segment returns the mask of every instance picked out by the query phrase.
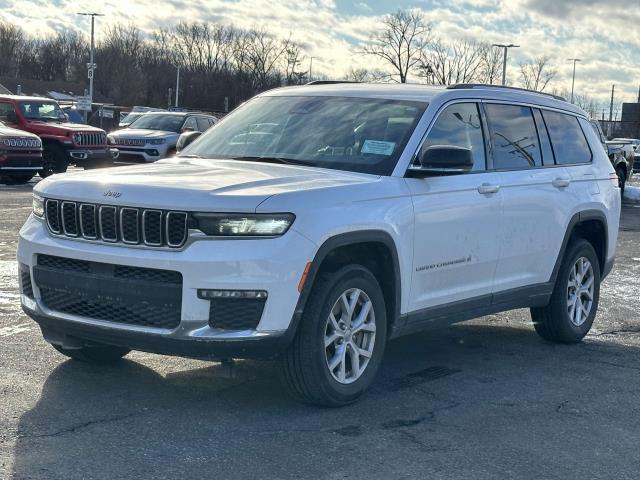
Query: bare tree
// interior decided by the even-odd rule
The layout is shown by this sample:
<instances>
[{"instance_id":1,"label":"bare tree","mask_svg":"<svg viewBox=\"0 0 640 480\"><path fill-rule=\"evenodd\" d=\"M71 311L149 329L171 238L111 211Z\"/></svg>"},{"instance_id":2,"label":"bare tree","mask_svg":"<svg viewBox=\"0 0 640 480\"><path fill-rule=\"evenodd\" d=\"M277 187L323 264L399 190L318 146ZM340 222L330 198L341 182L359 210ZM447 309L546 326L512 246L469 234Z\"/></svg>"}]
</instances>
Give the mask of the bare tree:
<instances>
[{"instance_id":1,"label":"bare tree","mask_svg":"<svg viewBox=\"0 0 640 480\"><path fill-rule=\"evenodd\" d=\"M465 40L456 40L449 44L437 39L428 48L424 50L420 58L419 66L420 76L427 79L428 83L434 84L447 85L458 83L468 83L479 80L482 74L484 55L486 44Z\"/></svg>"},{"instance_id":2,"label":"bare tree","mask_svg":"<svg viewBox=\"0 0 640 480\"><path fill-rule=\"evenodd\" d=\"M478 80L482 83L489 84L497 83L501 77L503 62L503 56L500 49L489 44L484 44L484 48L482 50L482 61L481 72Z\"/></svg>"},{"instance_id":3,"label":"bare tree","mask_svg":"<svg viewBox=\"0 0 640 480\"><path fill-rule=\"evenodd\" d=\"M389 79L389 75L379 70L375 69L372 70L364 68L356 68L358 69L352 67L346 75L346 80L351 81L364 83L369 82L377 82L384 81Z\"/></svg>"},{"instance_id":4,"label":"bare tree","mask_svg":"<svg viewBox=\"0 0 640 480\"><path fill-rule=\"evenodd\" d=\"M419 64L422 52L430 39L432 27L426 22L421 12L406 10L399 10L394 13L384 17L381 28L373 33L368 41L361 49L362 53L376 57L387 63L392 69L391 78L405 84L409 75Z\"/></svg>"},{"instance_id":5,"label":"bare tree","mask_svg":"<svg viewBox=\"0 0 640 480\"><path fill-rule=\"evenodd\" d=\"M4 75L17 75L18 69L18 57L20 50L24 48L26 41L23 30L19 27L6 22L0 22L0 71Z\"/></svg>"},{"instance_id":6,"label":"bare tree","mask_svg":"<svg viewBox=\"0 0 640 480\"><path fill-rule=\"evenodd\" d=\"M284 59L283 65L285 74L285 79L286 85L299 85L304 83L309 72L302 69L302 63L305 59L301 47L294 42L290 41L289 40L285 53L283 57Z\"/></svg>"},{"instance_id":7,"label":"bare tree","mask_svg":"<svg viewBox=\"0 0 640 480\"><path fill-rule=\"evenodd\" d=\"M263 29L253 29L242 36L241 43L237 46L236 53L240 50L240 55L237 56L239 67L249 73L256 89L265 89L278 83L277 78L280 74L278 67L280 62L285 55L289 46L290 41L279 39Z\"/></svg>"},{"instance_id":8,"label":"bare tree","mask_svg":"<svg viewBox=\"0 0 640 480\"><path fill-rule=\"evenodd\" d=\"M550 56L541 56L535 58L529 63L520 63L521 79L522 84L526 89L543 92L550 82L557 74L557 70L550 65Z\"/></svg>"}]
</instances>

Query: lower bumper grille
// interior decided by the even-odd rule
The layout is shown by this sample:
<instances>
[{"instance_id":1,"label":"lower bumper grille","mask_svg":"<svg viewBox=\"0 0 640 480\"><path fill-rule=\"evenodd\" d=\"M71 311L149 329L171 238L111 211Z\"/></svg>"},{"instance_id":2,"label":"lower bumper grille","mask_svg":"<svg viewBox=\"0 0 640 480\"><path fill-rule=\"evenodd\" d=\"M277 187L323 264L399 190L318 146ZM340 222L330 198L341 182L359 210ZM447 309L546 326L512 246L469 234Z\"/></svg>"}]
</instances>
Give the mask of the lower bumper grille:
<instances>
[{"instance_id":1,"label":"lower bumper grille","mask_svg":"<svg viewBox=\"0 0 640 480\"><path fill-rule=\"evenodd\" d=\"M38 263L34 268L34 279L44 305L51 310L109 322L168 329L175 329L181 321L182 276L179 272L77 260L45 255L38 255Z\"/></svg>"},{"instance_id":2,"label":"lower bumper grille","mask_svg":"<svg viewBox=\"0 0 640 480\"><path fill-rule=\"evenodd\" d=\"M216 328L230 330L255 330L261 319L266 299L225 298L218 298L210 300L209 324L212 328Z\"/></svg>"},{"instance_id":3,"label":"lower bumper grille","mask_svg":"<svg viewBox=\"0 0 640 480\"><path fill-rule=\"evenodd\" d=\"M34 296L30 272L28 266L23 264L19 264L19 272L21 287L21 292L30 299L34 299Z\"/></svg>"}]
</instances>

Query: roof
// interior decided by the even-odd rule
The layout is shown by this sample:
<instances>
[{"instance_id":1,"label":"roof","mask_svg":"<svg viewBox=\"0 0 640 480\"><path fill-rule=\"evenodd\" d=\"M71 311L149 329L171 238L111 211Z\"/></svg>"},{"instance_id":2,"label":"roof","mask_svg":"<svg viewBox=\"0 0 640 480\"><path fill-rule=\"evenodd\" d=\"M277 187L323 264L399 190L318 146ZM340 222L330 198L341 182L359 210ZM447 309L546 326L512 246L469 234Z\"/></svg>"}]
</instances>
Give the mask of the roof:
<instances>
[{"instance_id":1,"label":"roof","mask_svg":"<svg viewBox=\"0 0 640 480\"><path fill-rule=\"evenodd\" d=\"M177 116L198 115L202 116L213 117L212 115L206 113L193 111L189 112L164 111L158 111L136 112L131 112L129 113L142 114L146 116L151 116L166 115Z\"/></svg>"},{"instance_id":2,"label":"roof","mask_svg":"<svg viewBox=\"0 0 640 480\"><path fill-rule=\"evenodd\" d=\"M349 83L331 83L279 88L265 92L260 96L339 96L369 98L378 98L404 100L431 103L437 100L445 101L464 98L472 99L504 101L524 103L563 110L588 118L587 114L580 108L570 103L548 94L507 87L487 85L459 85L452 88L419 84L350 83Z\"/></svg>"},{"instance_id":3,"label":"roof","mask_svg":"<svg viewBox=\"0 0 640 480\"><path fill-rule=\"evenodd\" d=\"M54 99L46 97L40 96L35 96L13 95L0 95L1 100L2 99L8 99L16 101L55 101Z\"/></svg>"}]
</instances>

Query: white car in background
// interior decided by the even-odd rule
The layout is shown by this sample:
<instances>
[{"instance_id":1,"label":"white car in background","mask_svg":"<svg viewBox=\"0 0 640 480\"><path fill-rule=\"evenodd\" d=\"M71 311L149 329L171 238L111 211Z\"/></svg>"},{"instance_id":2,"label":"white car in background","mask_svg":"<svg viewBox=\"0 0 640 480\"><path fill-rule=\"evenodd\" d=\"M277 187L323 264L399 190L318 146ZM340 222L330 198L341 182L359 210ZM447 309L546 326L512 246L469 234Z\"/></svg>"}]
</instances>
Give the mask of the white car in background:
<instances>
[{"instance_id":1,"label":"white car in background","mask_svg":"<svg viewBox=\"0 0 640 480\"><path fill-rule=\"evenodd\" d=\"M204 132L218 121L216 117L200 113L182 112L151 112L143 114L138 118L127 128L113 132L108 137L109 143L119 149L120 153L117 163L147 163L159 160L175 153L176 145L181 133L189 131Z\"/></svg>"}]
</instances>

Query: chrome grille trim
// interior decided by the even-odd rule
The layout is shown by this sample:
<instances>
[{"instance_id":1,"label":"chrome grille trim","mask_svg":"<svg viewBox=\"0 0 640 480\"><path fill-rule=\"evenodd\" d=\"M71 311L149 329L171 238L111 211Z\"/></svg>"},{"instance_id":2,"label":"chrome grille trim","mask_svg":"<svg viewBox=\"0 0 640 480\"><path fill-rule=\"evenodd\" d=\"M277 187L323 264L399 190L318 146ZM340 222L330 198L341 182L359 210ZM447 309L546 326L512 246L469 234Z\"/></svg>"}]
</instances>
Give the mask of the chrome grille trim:
<instances>
[{"instance_id":1,"label":"chrome grille trim","mask_svg":"<svg viewBox=\"0 0 640 480\"><path fill-rule=\"evenodd\" d=\"M45 209L47 220L47 225L49 229L52 233L58 234L62 233L61 230L59 204L58 200L47 199L45 203ZM52 209L55 213L55 218L51 218L50 212ZM57 222L58 228L54 228L54 226L50 223L53 221Z\"/></svg>"},{"instance_id":2,"label":"chrome grille trim","mask_svg":"<svg viewBox=\"0 0 640 480\"><path fill-rule=\"evenodd\" d=\"M188 235L183 235L181 241L178 243L171 243L171 234L170 229L171 219L175 216L181 216L184 218L180 221L184 226L184 231L187 232L188 230L188 214L185 212L171 211L166 214L165 228L166 242L169 247L178 248L182 246L186 241Z\"/></svg>"},{"instance_id":3,"label":"chrome grille trim","mask_svg":"<svg viewBox=\"0 0 640 480\"><path fill-rule=\"evenodd\" d=\"M162 210L144 210L142 216L142 223L143 227L142 230L143 237L143 241L145 245L154 246L162 246ZM152 242L147 239L147 226L151 227L151 219L147 219L147 214L159 214L159 221L157 226L160 234L160 240L158 243Z\"/></svg>"},{"instance_id":4,"label":"chrome grille trim","mask_svg":"<svg viewBox=\"0 0 640 480\"><path fill-rule=\"evenodd\" d=\"M101 239L106 242L113 243L118 241L117 232L117 211L116 207L112 206L103 206L105 205L99 207L99 226ZM102 217L105 215L105 212L112 212L113 216L113 231L115 235L113 237L105 235L106 227L112 227L109 225L105 225L106 220Z\"/></svg>"},{"instance_id":5,"label":"chrome grille trim","mask_svg":"<svg viewBox=\"0 0 640 480\"><path fill-rule=\"evenodd\" d=\"M61 220L62 225L62 229L65 235L72 237L78 237L78 223L76 207L76 203L69 201L63 201L61 204L60 214L59 217ZM73 217L73 225L68 225L66 212L70 210Z\"/></svg>"},{"instance_id":6,"label":"chrome grille trim","mask_svg":"<svg viewBox=\"0 0 640 480\"><path fill-rule=\"evenodd\" d=\"M136 208L124 207L120 209L119 216L120 228L121 236L123 243L130 244L140 244L140 235L139 214L139 210ZM136 232L136 240L127 239L125 234L124 221L124 216L126 212L132 212L135 214Z\"/></svg>"},{"instance_id":7,"label":"chrome grille trim","mask_svg":"<svg viewBox=\"0 0 640 480\"><path fill-rule=\"evenodd\" d=\"M45 199L45 220L49 232L53 235L92 241L106 242L110 244L120 244L177 249L184 247L189 239L189 213L182 211L172 211L156 209L149 209L127 206L103 205L55 199Z\"/></svg>"}]
</instances>

